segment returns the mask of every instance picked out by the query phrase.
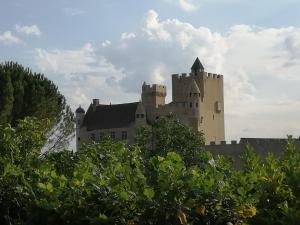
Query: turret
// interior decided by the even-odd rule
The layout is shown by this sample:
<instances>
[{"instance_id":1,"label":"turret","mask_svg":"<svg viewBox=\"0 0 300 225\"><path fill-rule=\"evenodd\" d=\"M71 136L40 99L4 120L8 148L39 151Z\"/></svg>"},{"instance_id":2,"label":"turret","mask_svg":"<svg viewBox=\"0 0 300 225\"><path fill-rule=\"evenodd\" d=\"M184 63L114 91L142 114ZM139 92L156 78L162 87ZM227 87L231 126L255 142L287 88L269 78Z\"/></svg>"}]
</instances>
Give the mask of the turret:
<instances>
[{"instance_id":1,"label":"turret","mask_svg":"<svg viewBox=\"0 0 300 225\"><path fill-rule=\"evenodd\" d=\"M82 123L84 119L85 114L85 110L80 106L76 109L75 113L76 115L76 145L77 151L79 146L80 140L80 130Z\"/></svg>"},{"instance_id":2,"label":"turret","mask_svg":"<svg viewBox=\"0 0 300 225\"><path fill-rule=\"evenodd\" d=\"M204 68L198 57L197 57L194 63L191 68L191 73L195 75L199 75L197 74L204 72Z\"/></svg>"},{"instance_id":3,"label":"turret","mask_svg":"<svg viewBox=\"0 0 300 225\"><path fill-rule=\"evenodd\" d=\"M200 115L200 100L201 94L199 88L194 79L191 79L190 84L188 90L188 101L189 107L191 110L191 117L196 118L198 118Z\"/></svg>"}]
</instances>

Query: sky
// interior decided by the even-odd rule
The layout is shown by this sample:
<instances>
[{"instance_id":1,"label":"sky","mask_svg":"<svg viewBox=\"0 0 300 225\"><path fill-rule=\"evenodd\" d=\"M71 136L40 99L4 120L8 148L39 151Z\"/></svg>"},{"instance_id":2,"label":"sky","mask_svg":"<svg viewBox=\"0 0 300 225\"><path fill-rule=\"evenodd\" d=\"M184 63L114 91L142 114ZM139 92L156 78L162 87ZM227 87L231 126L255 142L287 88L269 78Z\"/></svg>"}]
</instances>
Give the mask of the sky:
<instances>
[{"instance_id":1,"label":"sky","mask_svg":"<svg viewBox=\"0 0 300 225\"><path fill-rule=\"evenodd\" d=\"M0 62L15 61L53 80L74 110L80 105L86 109L93 98L99 98L101 103L111 104L139 101L142 82L167 84L167 102L171 102L171 74L189 72L195 58L199 57L207 72L224 74L225 114L225 125L226 141L238 140L242 137L284 138L289 134L299 137L300 129L300 0L140 0L1 0L0 13Z\"/></svg>"}]
</instances>

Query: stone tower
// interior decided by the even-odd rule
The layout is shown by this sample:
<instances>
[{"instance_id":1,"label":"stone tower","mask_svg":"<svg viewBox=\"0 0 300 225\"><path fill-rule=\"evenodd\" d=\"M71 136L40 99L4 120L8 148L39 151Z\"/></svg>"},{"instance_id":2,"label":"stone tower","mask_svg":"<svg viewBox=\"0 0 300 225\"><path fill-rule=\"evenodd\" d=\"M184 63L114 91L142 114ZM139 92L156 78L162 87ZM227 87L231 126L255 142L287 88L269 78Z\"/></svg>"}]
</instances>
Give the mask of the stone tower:
<instances>
[{"instance_id":1,"label":"stone tower","mask_svg":"<svg viewBox=\"0 0 300 225\"><path fill-rule=\"evenodd\" d=\"M177 105L186 103L189 109L186 115L182 115L182 110L175 113L185 123L195 130L203 131L207 145L211 142L219 143L225 140L224 111L223 82L223 76L221 75L213 74L205 72L202 64L198 58L197 58L191 68L191 72L189 75L183 74L180 76L176 74L172 75L172 102Z\"/></svg>"},{"instance_id":2,"label":"stone tower","mask_svg":"<svg viewBox=\"0 0 300 225\"><path fill-rule=\"evenodd\" d=\"M153 120L154 115L157 108L165 105L166 90L166 86L162 85L154 84L152 86L147 84L144 81L142 88L142 92L141 96L142 100L142 103L148 115L148 119Z\"/></svg>"}]
</instances>

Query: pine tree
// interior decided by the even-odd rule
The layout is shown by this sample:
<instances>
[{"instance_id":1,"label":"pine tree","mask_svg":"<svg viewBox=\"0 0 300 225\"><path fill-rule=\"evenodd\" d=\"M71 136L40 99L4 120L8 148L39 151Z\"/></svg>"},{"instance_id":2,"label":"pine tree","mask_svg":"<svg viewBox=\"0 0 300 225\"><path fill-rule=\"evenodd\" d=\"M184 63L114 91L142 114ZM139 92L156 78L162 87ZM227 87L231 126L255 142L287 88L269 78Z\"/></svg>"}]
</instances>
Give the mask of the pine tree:
<instances>
[{"instance_id":1,"label":"pine tree","mask_svg":"<svg viewBox=\"0 0 300 225\"><path fill-rule=\"evenodd\" d=\"M35 117L39 119L44 119L46 118L50 120L50 126L48 134L48 148L50 149L55 146L56 149L63 148L73 134L74 130L74 122L73 124L74 117L70 108L66 103L65 97L59 92L57 86L51 81L46 78L43 74L33 73L29 68L25 68L17 63L9 62L0 65L0 124L10 123L13 127L19 122L17 121L26 117Z\"/></svg>"},{"instance_id":2,"label":"pine tree","mask_svg":"<svg viewBox=\"0 0 300 225\"><path fill-rule=\"evenodd\" d=\"M10 121L12 114L13 105L14 99L14 94L13 96L14 89L11 80L11 76L10 71L6 71L4 68L0 68L0 115L0 124L4 124L10 122Z\"/></svg>"}]
</instances>

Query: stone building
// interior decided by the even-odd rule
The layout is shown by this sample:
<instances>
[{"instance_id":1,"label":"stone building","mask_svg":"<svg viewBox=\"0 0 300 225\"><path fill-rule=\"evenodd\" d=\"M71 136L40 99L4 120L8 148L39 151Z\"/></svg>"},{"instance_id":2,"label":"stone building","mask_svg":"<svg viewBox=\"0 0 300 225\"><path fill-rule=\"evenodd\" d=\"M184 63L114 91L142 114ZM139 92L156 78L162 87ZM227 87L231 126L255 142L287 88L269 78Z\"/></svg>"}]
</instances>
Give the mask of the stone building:
<instances>
[{"instance_id":1,"label":"stone building","mask_svg":"<svg viewBox=\"0 0 300 225\"><path fill-rule=\"evenodd\" d=\"M224 113L223 80L224 76L205 72L202 64L198 58L197 58L192 66L189 74L184 73L180 75L176 74L172 74L172 101L166 105L165 98L167 94L167 90L166 86L158 84L149 85L144 82L142 86L141 101L137 102L123 104L107 105L100 104L99 99L94 99L86 113L80 106L76 111L76 133L77 147L81 142L98 141L105 135L117 140L126 140L131 144L134 140L135 132L139 126L150 124L160 117L171 113L184 124L188 126L195 131L203 131L206 144L213 143L218 144L225 140Z\"/></svg>"},{"instance_id":2,"label":"stone building","mask_svg":"<svg viewBox=\"0 0 300 225\"><path fill-rule=\"evenodd\" d=\"M248 143L252 147L255 153L263 159L265 159L270 152L277 157L282 157L288 145L288 139L280 138L241 138L239 142L235 141L228 142L227 144L225 140L218 144L211 144L205 146L205 150L210 152L216 157L219 155L227 157L233 159L235 168L240 168L242 165L242 161L241 156L245 155ZM300 137L298 138L294 138L292 139L296 147L296 148L300 149Z\"/></svg>"}]
</instances>

